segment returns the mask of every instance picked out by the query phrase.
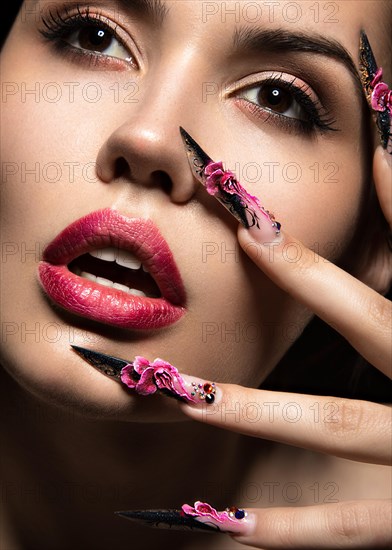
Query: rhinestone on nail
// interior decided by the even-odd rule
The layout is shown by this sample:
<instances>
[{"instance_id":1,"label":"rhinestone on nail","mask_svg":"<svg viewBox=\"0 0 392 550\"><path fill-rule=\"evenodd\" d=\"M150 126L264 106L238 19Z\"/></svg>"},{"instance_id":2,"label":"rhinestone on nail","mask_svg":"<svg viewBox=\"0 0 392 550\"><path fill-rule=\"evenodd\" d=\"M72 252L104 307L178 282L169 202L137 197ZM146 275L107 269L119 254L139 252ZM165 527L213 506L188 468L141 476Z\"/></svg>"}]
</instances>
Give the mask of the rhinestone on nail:
<instances>
[{"instance_id":1,"label":"rhinestone on nail","mask_svg":"<svg viewBox=\"0 0 392 550\"><path fill-rule=\"evenodd\" d=\"M238 520L241 520L245 518L247 514L245 510L237 508L238 507L233 506L229 508L226 508L227 513L228 511L229 516Z\"/></svg>"},{"instance_id":2,"label":"rhinestone on nail","mask_svg":"<svg viewBox=\"0 0 392 550\"><path fill-rule=\"evenodd\" d=\"M191 395L193 396L197 394L199 399L204 401L208 404L212 404L215 400L216 388L215 383L206 382L205 384L192 382L192 391Z\"/></svg>"}]
</instances>

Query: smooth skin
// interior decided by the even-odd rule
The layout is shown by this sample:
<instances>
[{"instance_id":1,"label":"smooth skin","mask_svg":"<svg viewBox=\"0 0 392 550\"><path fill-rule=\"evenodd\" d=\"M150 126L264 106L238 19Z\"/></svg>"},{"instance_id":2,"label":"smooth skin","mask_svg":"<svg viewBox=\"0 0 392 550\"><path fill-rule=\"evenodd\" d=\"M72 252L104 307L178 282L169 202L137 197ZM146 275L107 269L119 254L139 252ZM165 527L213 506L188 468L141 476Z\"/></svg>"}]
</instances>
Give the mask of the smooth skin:
<instances>
[{"instance_id":1,"label":"smooth skin","mask_svg":"<svg viewBox=\"0 0 392 550\"><path fill-rule=\"evenodd\" d=\"M360 29L364 28L390 83L389 1L301 1L303 16L297 21L292 2L281 1L270 18L266 2L258 2L263 14L255 18L254 1L242 12L243 1L218 2L163 0L166 16L157 24L143 2L88 1L91 18L101 14L125 46L125 52L115 43L100 56L80 51L80 43L72 38L77 50L59 49L40 34L51 11L67 16L63 0L26 2L2 50L1 73L6 89L2 120L1 156L5 167L2 189L2 238L7 248L2 266L2 362L7 372L1 375L2 432L8 450L4 457L3 544L8 550L28 546L48 550L80 547L106 550L112 548L210 550L238 548L240 544L223 536L138 529L113 514L114 510L172 507L203 497L217 507L236 504L246 507L285 506L287 502L280 492L271 502L264 494L252 502L246 492L247 487L265 488L265 483L296 483L304 493L296 506L326 503L331 485L339 501L390 497L390 477L386 466L349 461L335 456L337 443L324 454L305 450L318 446L320 421L304 442L300 423L269 423L265 437L282 440L295 433L297 447L244 437L217 416L220 429L189 421L172 399L138 397L83 362L69 347L74 344L132 360L135 355L164 358L184 373L233 385L234 399L245 406L265 393L240 387L259 388L310 321L312 312L332 308L327 320L343 315L341 299L336 308L318 293L322 284L334 290L343 280L352 295L367 284L366 297L385 293L390 282L389 253L384 236L375 242L365 234L358 254L349 254L365 221L371 227L381 215L367 197L372 184L370 118L358 80L358 49ZM37 269L43 250L62 229L88 213L109 207L126 216L152 219L168 242L187 290L187 315L164 331L125 332L66 313L48 300L38 283ZM178 129L182 125L215 161L221 160L283 225L283 229L303 243L303 261L295 264L258 258L262 269L241 250L246 234L237 243L236 222L192 176ZM304 133L295 121L299 109L292 106L283 119L255 103L255 89L271 74L292 83L294 76L312 101L323 102L322 120L333 119L337 131ZM233 38L240 29L276 33L280 30L336 40L352 57L353 71L333 55L324 55L315 49L266 52L264 40L256 50L233 51ZM385 434L372 433L373 446L358 440L358 455L375 454L385 441ZM375 330L351 319L372 346L360 352L371 358ZM306 260L306 251L316 244L322 257L317 265ZM351 279L333 267L350 263ZM322 493L318 501L308 486L317 482ZM293 164L303 171L297 182L289 169ZM204 337L203 329L213 327L218 332ZM247 328L257 327L259 337L253 338ZM70 16L77 13L74 2L69 0ZM301 288L312 303L302 303ZM376 187L389 181L380 174ZM261 429L261 421L245 428ZM385 170L378 161L374 171ZM94 91L103 92L95 102ZM273 392L267 399L280 400ZM320 400L320 418L325 411Z\"/></svg>"},{"instance_id":2,"label":"smooth skin","mask_svg":"<svg viewBox=\"0 0 392 550\"><path fill-rule=\"evenodd\" d=\"M387 465L391 464L392 439L391 406L358 400L260 390L225 384L220 386L223 395L218 405L202 407L182 406L183 411L191 417L215 426L247 435L276 441L356 461ZM333 264L324 259L282 230L273 254L269 254L262 240L257 242L258 230L251 232L240 226L238 232L239 243L259 268L277 284L342 334L362 356L391 379L391 361L392 302ZM235 536L236 540L246 545L266 549L308 548L387 548L392 544L392 502L383 498L295 508L281 508L251 509L257 518L253 533L245 536ZM391 199L392 167L390 155L379 146L374 154L374 179L380 203L386 218L391 224ZM296 262L289 262L282 252L286 246L294 246L301 251ZM391 257L385 272L391 276ZM227 414L237 408L238 414ZM314 406L316 401L318 405L318 415ZM258 414L261 421L254 421Z\"/></svg>"}]
</instances>

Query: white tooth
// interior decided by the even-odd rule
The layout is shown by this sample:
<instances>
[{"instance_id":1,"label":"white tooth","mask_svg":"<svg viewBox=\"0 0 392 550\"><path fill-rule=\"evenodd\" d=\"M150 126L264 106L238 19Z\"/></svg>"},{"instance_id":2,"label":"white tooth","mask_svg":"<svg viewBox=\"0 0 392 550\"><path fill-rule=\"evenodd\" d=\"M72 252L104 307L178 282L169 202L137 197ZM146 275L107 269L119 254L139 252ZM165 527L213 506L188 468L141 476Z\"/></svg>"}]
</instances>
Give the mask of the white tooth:
<instances>
[{"instance_id":1,"label":"white tooth","mask_svg":"<svg viewBox=\"0 0 392 550\"><path fill-rule=\"evenodd\" d=\"M147 273L149 273L148 269L146 268L144 264L142 264L143 271Z\"/></svg>"},{"instance_id":2,"label":"white tooth","mask_svg":"<svg viewBox=\"0 0 392 550\"><path fill-rule=\"evenodd\" d=\"M113 288L124 291L128 293L129 291L129 287L126 286L118 283L114 283L113 286Z\"/></svg>"},{"instance_id":3,"label":"white tooth","mask_svg":"<svg viewBox=\"0 0 392 550\"><path fill-rule=\"evenodd\" d=\"M113 286L113 282L105 278L101 277L96 277L96 282L104 286L111 287Z\"/></svg>"},{"instance_id":4,"label":"white tooth","mask_svg":"<svg viewBox=\"0 0 392 550\"><path fill-rule=\"evenodd\" d=\"M136 289L132 289L132 288L128 290L128 293L132 295L144 297L148 297L147 296L143 291Z\"/></svg>"},{"instance_id":5,"label":"white tooth","mask_svg":"<svg viewBox=\"0 0 392 550\"><path fill-rule=\"evenodd\" d=\"M129 252L124 250L117 250L117 252L116 263L127 268L136 270L140 268L141 266L141 261L135 256Z\"/></svg>"},{"instance_id":6,"label":"white tooth","mask_svg":"<svg viewBox=\"0 0 392 550\"><path fill-rule=\"evenodd\" d=\"M96 276L90 273L82 271L80 275L81 277L85 278L94 282L96 282L97 278Z\"/></svg>"},{"instance_id":7,"label":"white tooth","mask_svg":"<svg viewBox=\"0 0 392 550\"><path fill-rule=\"evenodd\" d=\"M114 262L116 258L116 254L117 250L112 247L109 247L105 248L99 249L89 252L90 255L104 261Z\"/></svg>"}]
</instances>

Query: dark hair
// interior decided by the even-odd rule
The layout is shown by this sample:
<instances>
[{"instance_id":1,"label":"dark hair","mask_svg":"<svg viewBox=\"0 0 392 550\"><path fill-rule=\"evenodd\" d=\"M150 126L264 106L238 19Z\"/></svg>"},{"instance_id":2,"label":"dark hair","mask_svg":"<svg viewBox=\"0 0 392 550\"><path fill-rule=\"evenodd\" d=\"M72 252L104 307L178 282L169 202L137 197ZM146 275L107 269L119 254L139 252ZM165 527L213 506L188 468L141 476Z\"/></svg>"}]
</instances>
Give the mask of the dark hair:
<instances>
[{"instance_id":1,"label":"dark hair","mask_svg":"<svg viewBox=\"0 0 392 550\"><path fill-rule=\"evenodd\" d=\"M310 323L299 338L261 386L263 389L320 395L329 395L385 403L390 403L392 392L392 384L391 380L363 359L348 343L343 337L322 321L316 317Z\"/></svg>"},{"instance_id":2,"label":"dark hair","mask_svg":"<svg viewBox=\"0 0 392 550\"><path fill-rule=\"evenodd\" d=\"M2 46L6 39L10 30L23 3L23 0L9 0L4 3L5 4L2 10L2 21L0 35L0 46Z\"/></svg>"}]
</instances>

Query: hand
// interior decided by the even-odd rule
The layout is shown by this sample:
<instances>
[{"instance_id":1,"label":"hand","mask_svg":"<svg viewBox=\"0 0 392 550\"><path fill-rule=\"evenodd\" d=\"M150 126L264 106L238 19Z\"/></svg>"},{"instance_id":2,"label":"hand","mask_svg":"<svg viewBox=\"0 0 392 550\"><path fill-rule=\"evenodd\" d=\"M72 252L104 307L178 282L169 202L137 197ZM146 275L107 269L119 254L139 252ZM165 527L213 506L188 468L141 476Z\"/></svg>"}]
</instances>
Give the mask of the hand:
<instances>
[{"instance_id":1,"label":"hand","mask_svg":"<svg viewBox=\"0 0 392 550\"><path fill-rule=\"evenodd\" d=\"M316 396L321 407L333 405L334 417L333 422L315 422L312 407L315 401L315 396L257 390L228 384L218 384L223 393L219 403L203 408L183 406L184 412L193 419L247 435L276 441L349 459L377 464L389 464L391 457L391 409L387 406L365 401ZM256 239L241 226L238 232L239 242L257 266L279 286L341 333L361 355L382 372L391 378L391 343L392 305L390 301L335 265L321 258L315 262L315 253L283 231L278 245L274 247L273 261L265 254L258 254L255 246L247 246ZM292 508L251 509L257 518L255 530L250 535L234 537L239 542L259 548L364 548L388 547L392 542L392 504L384 499ZM302 413L295 425L278 416L273 422L247 422L242 415L224 415L222 411L235 409L235 404L245 407L250 403L261 406L272 401L281 412L288 403L297 403ZM380 146L374 156L374 179L380 203L387 221L392 225L392 189L391 182L392 164ZM300 261L293 263L286 262L280 252L290 242L301 248ZM389 283L391 280L391 266L389 261Z\"/></svg>"}]
</instances>

